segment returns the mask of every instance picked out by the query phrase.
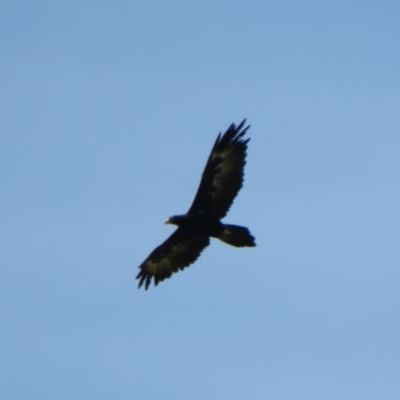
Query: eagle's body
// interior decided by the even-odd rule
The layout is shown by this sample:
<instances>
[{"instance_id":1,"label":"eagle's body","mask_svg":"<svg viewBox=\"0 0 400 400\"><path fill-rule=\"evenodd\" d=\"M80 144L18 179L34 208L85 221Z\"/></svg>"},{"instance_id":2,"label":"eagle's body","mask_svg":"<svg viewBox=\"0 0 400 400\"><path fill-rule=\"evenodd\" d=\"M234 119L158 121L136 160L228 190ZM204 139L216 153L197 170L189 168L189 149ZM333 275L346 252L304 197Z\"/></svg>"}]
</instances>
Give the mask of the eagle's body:
<instances>
[{"instance_id":1,"label":"eagle's body","mask_svg":"<svg viewBox=\"0 0 400 400\"><path fill-rule=\"evenodd\" d=\"M249 126L244 129L245 119L239 126L231 125L222 137L218 136L208 160L195 198L189 210L186 214L171 217L165 222L179 226L176 230L166 241L156 248L140 266L140 271L137 277L139 281L139 287L144 283L147 290L153 277L155 285L169 277L175 272L186 267L194 262L198 257L203 249L209 245L209 237L217 238L236 247L251 247L255 246L254 238L246 227L224 224L220 221L227 213L243 182L244 169L247 144L250 139L242 140Z\"/></svg>"},{"instance_id":2,"label":"eagle's body","mask_svg":"<svg viewBox=\"0 0 400 400\"><path fill-rule=\"evenodd\" d=\"M194 214L196 215L185 214L171 217L165 222L167 223L177 225L181 229L187 232L198 234L203 234L207 236L217 237L224 231L224 226L221 221L217 218L213 216L205 214Z\"/></svg>"}]
</instances>

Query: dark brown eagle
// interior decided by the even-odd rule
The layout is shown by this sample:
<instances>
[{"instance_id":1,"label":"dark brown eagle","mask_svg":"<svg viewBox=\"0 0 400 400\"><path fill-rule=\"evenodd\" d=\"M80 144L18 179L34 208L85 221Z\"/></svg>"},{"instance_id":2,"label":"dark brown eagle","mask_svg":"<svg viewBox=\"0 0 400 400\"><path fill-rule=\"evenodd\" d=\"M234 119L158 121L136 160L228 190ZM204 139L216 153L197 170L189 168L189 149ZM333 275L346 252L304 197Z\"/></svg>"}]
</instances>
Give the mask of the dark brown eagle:
<instances>
[{"instance_id":1,"label":"dark brown eagle","mask_svg":"<svg viewBox=\"0 0 400 400\"><path fill-rule=\"evenodd\" d=\"M226 215L234 199L242 186L247 145L250 139L242 140L250 126L244 127L246 120L243 120L237 127L233 123L223 135L219 134L213 147L204 170L198 190L189 211L184 215L172 216L165 222L179 226L174 233L163 243L155 249L139 267L140 271L135 279L139 279L139 288L144 284L147 291L153 277L155 285L193 263L210 243L209 237L215 237L235 247L255 247L255 240L246 227L224 224L221 221Z\"/></svg>"}]
</instances>

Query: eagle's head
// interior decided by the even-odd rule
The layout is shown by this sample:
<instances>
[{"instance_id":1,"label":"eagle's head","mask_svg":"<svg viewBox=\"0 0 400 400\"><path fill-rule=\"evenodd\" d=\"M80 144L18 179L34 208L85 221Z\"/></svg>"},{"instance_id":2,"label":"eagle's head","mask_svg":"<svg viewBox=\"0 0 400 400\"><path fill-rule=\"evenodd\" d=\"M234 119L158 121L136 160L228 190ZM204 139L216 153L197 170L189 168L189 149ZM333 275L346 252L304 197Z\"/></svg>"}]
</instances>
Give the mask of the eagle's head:
<instances>
[{"instance_id":1,"label":"eagle's head","mask_svg":"<svg viewBox=\"0 0 400 400\"><path fill-rule=\"evenodd\" d=\"M185 215L175 215L177 216L172 216L168 218L165 222L165 224L173 224L179 226L185 218Z\"/></svg>"}]
</instances>

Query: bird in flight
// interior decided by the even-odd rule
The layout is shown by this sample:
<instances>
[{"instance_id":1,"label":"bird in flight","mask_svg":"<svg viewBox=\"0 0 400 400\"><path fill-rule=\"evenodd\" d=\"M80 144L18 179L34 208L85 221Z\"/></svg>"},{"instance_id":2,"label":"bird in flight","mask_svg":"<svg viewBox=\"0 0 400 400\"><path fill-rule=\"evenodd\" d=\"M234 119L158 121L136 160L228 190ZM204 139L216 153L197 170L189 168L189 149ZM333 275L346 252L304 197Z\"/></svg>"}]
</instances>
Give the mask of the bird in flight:
<instances>
[{"instance_id":1,"label":"bird in flight","mask_svg":"<svg viewBox=\"0 0 400 400\"><path fill-rule=\"evenodd\" d=\"M196 261L200 254L210 243L210 237L217 238L228 244L237 247L255 247L255 239L246 227L221 223L221 219L225 217L243 183L245 160L248 140L243 138L250 126L244 128L246 120L243 120L237 127L233 122L223 135L219 134L208 158L194 201L186 214L169 217L165 223L177 225L178 227L170 237L159 246L153 250L146 260L139 266L140 271L136 277L139 281L138 288L144 284L146 291L153 280L155 285L188 266Z\"/></svg>"}]
</instances>

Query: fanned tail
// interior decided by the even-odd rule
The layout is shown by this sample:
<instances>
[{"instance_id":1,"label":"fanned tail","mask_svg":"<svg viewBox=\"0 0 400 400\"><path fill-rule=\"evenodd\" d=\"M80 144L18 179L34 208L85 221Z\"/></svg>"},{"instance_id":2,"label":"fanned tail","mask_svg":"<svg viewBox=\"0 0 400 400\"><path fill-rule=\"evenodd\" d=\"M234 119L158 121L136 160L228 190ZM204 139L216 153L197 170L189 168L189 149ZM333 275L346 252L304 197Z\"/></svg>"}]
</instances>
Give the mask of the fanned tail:
<instances>
[{"instance_id":1,"label":"fanned tail","mask_svg":"<svg viewBox=\"0 0 400 400\"><path fill-rule=\"evenodd\" d=\"M222 234L218 238L226 243L236 247L252 247L256 246L255 239L251 234L248 228L240 226L234 225L224 224L224 230Z\"/></svg>"}]
</instances>

